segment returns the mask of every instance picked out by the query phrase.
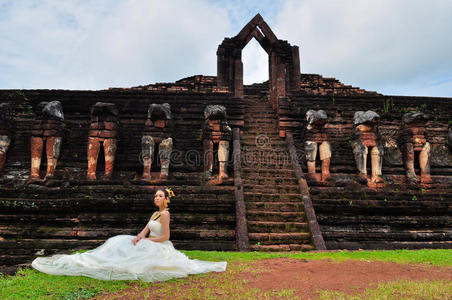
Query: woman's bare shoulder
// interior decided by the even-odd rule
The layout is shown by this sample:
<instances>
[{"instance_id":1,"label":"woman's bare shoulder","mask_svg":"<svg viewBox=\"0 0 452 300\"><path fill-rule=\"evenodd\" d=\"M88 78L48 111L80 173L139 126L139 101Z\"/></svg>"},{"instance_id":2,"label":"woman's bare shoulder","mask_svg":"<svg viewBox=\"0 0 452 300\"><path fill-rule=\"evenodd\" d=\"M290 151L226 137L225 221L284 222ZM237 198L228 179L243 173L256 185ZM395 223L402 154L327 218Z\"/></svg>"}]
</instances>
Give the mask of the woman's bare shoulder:
<instances>
[{"instance_id":1,"label":"woman's bare shoulder","mask_svg":"<svg viewBox=\"0 0 452 300\"><path fill-rule=\"evenodd\" d=\"M168 210L165 210L161 212L160 215L163 216L169 216L170 214Z\"/></svg>"}]
</instances>

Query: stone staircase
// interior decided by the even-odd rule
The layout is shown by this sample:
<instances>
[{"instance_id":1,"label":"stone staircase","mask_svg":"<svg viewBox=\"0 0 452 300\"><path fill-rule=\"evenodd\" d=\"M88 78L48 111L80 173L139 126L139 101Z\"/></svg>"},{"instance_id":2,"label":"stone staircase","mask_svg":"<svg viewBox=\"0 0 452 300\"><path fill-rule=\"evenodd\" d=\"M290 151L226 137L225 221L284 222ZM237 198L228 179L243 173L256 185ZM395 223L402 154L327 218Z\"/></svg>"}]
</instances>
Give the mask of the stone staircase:
<instances>
[{"instance_id":1,"label":"stone staircase","mask_svg":"<svg viewBox=\"0 0 452 300\"><path fill-rule=\"evenodd\" d=\"M248 230L251 250L260 251L276 251L309 250L313 249L311 242L309 229L306 221L302 199L292 165L288 155L288 150L284 140L279 137L276 116L271 107L266 96L257 92L245 96L245 126L243 130L241 143L242 147L242 177L247 214Z\"/></svg>"}]
</instances>

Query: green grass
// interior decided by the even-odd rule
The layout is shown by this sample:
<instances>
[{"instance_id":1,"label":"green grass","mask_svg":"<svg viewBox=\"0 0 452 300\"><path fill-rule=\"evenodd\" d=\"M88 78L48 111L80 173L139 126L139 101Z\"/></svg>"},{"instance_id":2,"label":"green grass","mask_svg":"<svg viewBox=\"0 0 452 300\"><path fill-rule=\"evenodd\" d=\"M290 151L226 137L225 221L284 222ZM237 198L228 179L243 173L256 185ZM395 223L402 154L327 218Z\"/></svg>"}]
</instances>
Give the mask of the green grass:
<instances>
[{"instance_id":1,"label":"green grass","mask_svg":"<svg viewBox=\"0 0 452 300\"><path fill-rule=\"evenodd\" d=\"M291 253L233 252L203 251L182 251L192 258L204 260L235 262L228 266L228 272L219 276L209 276L205 274L191 276L187 279L172 280L164 283L154 283L156 290L171 293L170 286L194 282L203 287L200 292L196 285L194 290L189 292L195 296L200 296L201 291L204 298L231 298L230 292L239 289L244 300L248 297L287 298L292 298L292 291L288 290L273 291L264 293L260 291L247 288L245 282L239 284L234 281L234 273L247 269L247 272L253 272L247 268L247 262L260 259L279 258L310 259L329 259L333 261L341 261L349 259L372 261L387 261L399 263L417 263L442 266L452 266L452 250L396 250L394 251L354 251ZM143 283L135 281L103 281L84 277L62 276L54 276L45 274L32 269L22 269L14 276L0 276L0 299L87 299L103 292L109 293L129 288L142 289L151 285L150 283ZM446 292L451 292L451 284L440 283L426 284L422 290L427 292L437 287ZM392 291L399 289L403 290L403 281L385 289ZM331 292L324 292L324 297L337 297ZM216 295L218 286L222 286L220 291L223 295ZM236 297L232 299L241 299Z\"/></svg>"},{"instance_id":2,"label":"green grass","mask_svg":"<svg viewBox=\"0 0 452 300\"><path fill-rule=\"evenodd\" d=\"M0 277L0 299L87 299L94 296L103 291L107 291L111 292L127 288L133 282L129 281L102 281L86 277L64 276L58 276L48 275L32 269L22 269L17 272L15 276L8 276Z\"/></svg>"},{"instance_id":3,"label":"green grass","mask_svg":"<svg viewBox=\"0 0 452 300\"><path fill-rule=\"evenodd\" d=\"M277 252L273 253L257 252L229 252L207 251L182 251L192 258L216 261L222 260L233 261L244 261L261 259L280 258L309 259L328 259L336 261L342 261L350 259L359 260L380 261L384 261L400 263L417 263L441 266L452 266L452 250L434 249L436 250L402 250L380 251L348 251L326 252L301 252L281 253Z\"/></svg>"},{"instance_id":4,"label":"green grass","mask_svg":"<svg viewBox=\"0 0 452 300\"><path fill-rule=\"evenodd\" d=\"M333 299L338 300L345 299L349 300L368 299L444 299L442 300L452 299L452 282L448 281L415 281L401 280L387 283L381 283L375 288L367 288L364 292L357 295L347 295L343 292L323 291L319 291L319 299Z\"/></svg>"}]
</instances>

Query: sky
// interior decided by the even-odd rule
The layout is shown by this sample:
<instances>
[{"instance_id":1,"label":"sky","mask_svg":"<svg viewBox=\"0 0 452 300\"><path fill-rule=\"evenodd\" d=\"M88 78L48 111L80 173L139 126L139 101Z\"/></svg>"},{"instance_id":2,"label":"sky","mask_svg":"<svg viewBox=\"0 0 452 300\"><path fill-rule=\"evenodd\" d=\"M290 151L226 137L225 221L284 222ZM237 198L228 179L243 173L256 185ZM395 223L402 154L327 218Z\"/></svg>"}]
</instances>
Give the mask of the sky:
<instances>
[{"instance_id":1,"label":"sky","mask_svg":"<svg viewBox=\"0 0 452 300\"><path fill-rule=\"evenodd\" d=\"M216 75L216 50L224 38L234 36L259 12L277 37L300 47L301 72L318 74L339 79L343 83L389 95L402 95L452 97L452 1L446 0L297 0L167 0L0 0L0 89L54 89L95 90L113 87L128 87L161 82L173 82L179 79L197 74ZM268 56L256 41L252 40L242 51L245 84L268 80Z\"/></svg>"}]
</instances>

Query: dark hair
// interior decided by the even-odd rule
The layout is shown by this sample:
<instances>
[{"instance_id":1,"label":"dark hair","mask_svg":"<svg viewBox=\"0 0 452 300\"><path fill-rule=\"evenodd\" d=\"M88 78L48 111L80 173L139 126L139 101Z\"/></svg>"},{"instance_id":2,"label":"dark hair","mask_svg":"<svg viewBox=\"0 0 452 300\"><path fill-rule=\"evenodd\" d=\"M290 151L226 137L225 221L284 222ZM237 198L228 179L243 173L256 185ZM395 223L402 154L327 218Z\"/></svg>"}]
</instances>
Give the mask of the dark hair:
<instances>
[{"instance_id":1,"label":"dark hair","mask_svg":"<svg viewBox=\"0 0 452 300\"><path fill-rule=\"evenodd\" d=\"M164 194L165 198L170 198L169 195L168 191L164 188L159 188L156 190L156 194L158 191L162 191Z\"/></svg>"}]
</instances>

